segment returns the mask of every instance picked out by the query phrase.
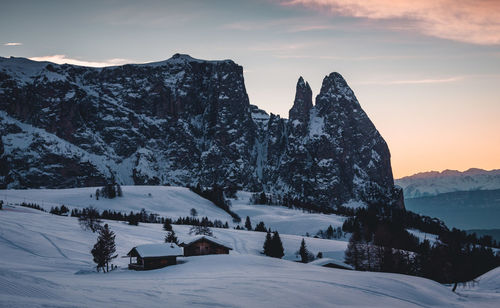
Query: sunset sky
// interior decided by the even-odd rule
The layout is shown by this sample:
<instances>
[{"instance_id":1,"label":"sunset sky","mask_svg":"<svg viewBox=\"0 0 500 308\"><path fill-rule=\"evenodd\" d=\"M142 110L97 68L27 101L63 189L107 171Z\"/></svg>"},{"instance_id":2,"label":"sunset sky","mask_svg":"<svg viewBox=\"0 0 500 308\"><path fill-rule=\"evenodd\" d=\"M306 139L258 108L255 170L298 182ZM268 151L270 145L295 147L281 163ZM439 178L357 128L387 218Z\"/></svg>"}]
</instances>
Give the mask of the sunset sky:
<instances>
[{"instance_id":1,"label":"sunset sky","mask_svg":"<svg viewBox=\"0 0 500 308\"><path fill-rule=\"evenodd\" d=\"M450 169L464 170L473 167L488 169L500 169L500 1L496 0L371 0L322 0L188 1L2 1L0 12L0 57L15 56L64 63L99 66L149 62L167 59L177 52L203 59L231 59L244 67L245 80L251 103L267 111L287 117L293 102L296 81L300 75L312 85L313 95L317 95L324 76L334 71L341 73L353 89L363 107L386 140L391 151L394 176L399 177L423 171Z\"/></svg>"}]
</instances>

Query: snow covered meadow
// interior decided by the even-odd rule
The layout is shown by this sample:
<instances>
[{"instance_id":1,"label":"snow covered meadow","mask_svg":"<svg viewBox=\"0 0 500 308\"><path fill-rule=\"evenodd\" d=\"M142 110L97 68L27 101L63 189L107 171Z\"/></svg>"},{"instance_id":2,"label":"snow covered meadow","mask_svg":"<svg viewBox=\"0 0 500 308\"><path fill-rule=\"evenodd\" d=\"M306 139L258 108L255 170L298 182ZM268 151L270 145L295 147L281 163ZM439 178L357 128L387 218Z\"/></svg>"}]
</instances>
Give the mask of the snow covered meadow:
<instances>
[{"instance_id":1,"label":"snow covered meadow","mask_svg":"<svg viewBox=\"0 0 500 308\"><path fill-rule=\"evenodd\" d=\"M5 205L0 215L0 307L242 307L330 307L334 306L375 307L497 307L500 300L500 268L488 273L474 287L460 288L456 294L448 287L427 279L396 274L362 272L341 270L293 262L303 236L286 232L296 223L303 229L295 233L310 232L304 226L311 223L310 228L323 228L322 223L332 224L341 218L301 212L284 208L244 204L244 192L237 202L233 202L233 209L242 216L249 215L254 223L263 220L267 225L279 227L285 251L284 260L261 256L265 233L230 229L213 229L215 237L234 248L229 255L216 255L179 258L179 264L158 270L139 272L127 270L128 258L121 258L135 245L150 243L162 243L165 234L161 224L141 224L133 226L117 221L106 221L116 234L118 258L112 262L119 268L106 274L96 272L90 251L98 235L81 229L76 218L53 215L21 206ZM7 195L7 202L23 202L18 198L44 200L44 207L65 204L70 207L94 205L102 210L112 205L112 209L125 211L147 209L168 217L187 216L191 207L196 208L200 216L230 221L230 216L207 201L182 188L159 188L148 195L147 188L124 187L124 197L94 202L89 196L92 189L59 190L55 193L48 190L0 191L1 200ZM344 241L305 238L308 248L315 254L320 251L333 258L341 258L348 242ZM174 225L174 230L180 238L188 238L189 226ZM170 204L162 209L161 203Z\"/></svg>"}]
</instances>

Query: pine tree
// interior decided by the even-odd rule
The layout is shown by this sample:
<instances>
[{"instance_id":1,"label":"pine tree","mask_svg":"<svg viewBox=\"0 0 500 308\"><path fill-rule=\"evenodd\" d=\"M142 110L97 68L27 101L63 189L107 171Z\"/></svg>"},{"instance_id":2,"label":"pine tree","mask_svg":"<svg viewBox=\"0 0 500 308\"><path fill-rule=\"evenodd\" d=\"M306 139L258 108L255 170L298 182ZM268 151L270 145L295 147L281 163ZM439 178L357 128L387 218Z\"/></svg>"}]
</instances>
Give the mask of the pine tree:
<instances>
[{"instance_id":1,"label":"pine tree","mask_svg":"<svg viewBox=\"0 0 500 308\"><path fill-rule=\"evenodd\" d=\"M99 200L100 194L100 189L96 189L95 196L96 200Z\"/></svg>"},{"instance_id":2,"label":"pine tree","mask_svg":"<svg viewBox=\"0 0 500 308\"><path fill-rule=\"evenodd\" d=\"M163 224L163 230L168 231L172 231L172 226L169 220L167 219L166 219Z\"/></svg>"},{"instance_id":3,"label":"pine tree","mask_svg":"<svg viewBox=\"0 0 500 308\"><path fill-rule=\"evenodd\" d=\"M116 184L116 194L118 197L122 197L123 195L123 193L120 185L118 184Z\"/></svg>"},{"instance_id":4,"label":"pine tree","mask_svg":"<svg viewBox=\"0 0 500 308\"><path fill-rule=\"evenodd\" d=\"M310 253L307 249L304 238L302 239L300 247L298 253L301 257L301 262L304 263L308 263L309 261L309 257Z\"/></svg>"},{"instance_id":5,"label":"pine tree","mask_svg":"<svg viewBox=\"0 0 500 308\"><path fill-rule=\"evenodd\" d=\"M269 256L271 256L271 252L272 238L271 232L272 231L268 230L266 236L265 241L263 245L263 251L264 255Z\"/></svg>"},{"instance_id":6,"label":"pine tree","mask_svg":"<svg viewBox=\"0 0 500 308\"><path fill-rule=\"evenodd\" d=\"M245 224L245 228L249 231L253 230L252 229L251 221L250 220L249 216L247 216L246 219Z\"/></svg>"},{"instance_id":7,"label":"pine tree","mask_svg":"<svg viewBox=\"0 0 500 308\"><path fill-rule=\"evenodd\" d=\"M349 240L348 247L347 245L347 249L345 252L345 263L352 265L355 269L360 269L362 263L363 255L362 257L363 252L361 250L358 245L360 245L358 243L360 240L360 235L358 232L354 232Z\"/></svg>"},{"instance_id":8,"label":"pine tree","mask_svg":"<svg viewBox=\"0 0 500 308\"><path fill-rule=\"evenodd\" d=\"M332 226L331 225L327 228L326 233L326 238L328 239L332 239L334 236L334 231Z\"/></svg>"},{"instance_id":9,"label":"pine tree","mask_svg":"<svg viewBox=\"0 0 500 308\"><path fill-rule=\"evenodd\" d=\"M282 258L284 255L284 250L283 245L280 238L278 231L275 231L272 238L271 243L271 257L280 258Z\"/></svg>"},{"instance_id":10,"label":"pine tree","mask_svg":"<svg viewBox=\"0 0 500 308\"><path fill-rule=\"evenodd\" d=\"M254 230L260 232L267 232L264 222L262 222L262 221L258 223Z\"/></svg>"},{"instance_id":11,"label":"pine tree","mask_svg":"<svg viewBox=\"0 0 500 308\"><path fill-rule=\"evenodd\" d=\"M103 272L109 272L109 262L118 256L114 254L116 251L115 236L114 232L110 230L107 224L105 224L104 227L99 230L99 235L96 243L91 251L93 256L93 260L97 265L97 272L101 267L103 270Z\"/></svg>"},{"instance_id":12,"label":"pine tree","mask_svg":"<svg viewBox=\"0 0 500 308\"><path fill-rule=\"evenodd\" d=\"M165 237L165 242L168 243L173 243L178 244L178 238L176 236L174 231L172 230L168 231Z\"/></svg>"}]
</instances>

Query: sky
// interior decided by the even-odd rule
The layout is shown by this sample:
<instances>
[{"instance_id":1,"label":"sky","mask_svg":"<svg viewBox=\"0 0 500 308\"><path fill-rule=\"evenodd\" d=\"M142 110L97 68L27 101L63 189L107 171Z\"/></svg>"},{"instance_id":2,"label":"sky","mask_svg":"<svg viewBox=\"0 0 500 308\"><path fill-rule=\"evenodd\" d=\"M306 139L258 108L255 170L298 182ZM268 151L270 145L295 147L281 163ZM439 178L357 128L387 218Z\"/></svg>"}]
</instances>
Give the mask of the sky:
<instances>
[{"instance_id":1,"label":"sky","mask_svg":"<svg viewBox=\"0 0 500 308\"><path fill-rule=\"evenodd\" d=\"M324 76L335 71L341 73L354 91L360 103L389 145L392 157L393 174L397 178L423 171L451 169L464 170L473 167L488 169L500 169L500 0L249 0L120 1L102 0L71 1L12 1L0 0L0 57L14 56L80 65L101 66L151 62L169 59L174 53L185 53L199 59L231 59L243 66L245 82L251 103L265 110L286 118L293 103L297 79L301 76L310 83L314 96L318 94Z\"/></svg>"}]
</instances>

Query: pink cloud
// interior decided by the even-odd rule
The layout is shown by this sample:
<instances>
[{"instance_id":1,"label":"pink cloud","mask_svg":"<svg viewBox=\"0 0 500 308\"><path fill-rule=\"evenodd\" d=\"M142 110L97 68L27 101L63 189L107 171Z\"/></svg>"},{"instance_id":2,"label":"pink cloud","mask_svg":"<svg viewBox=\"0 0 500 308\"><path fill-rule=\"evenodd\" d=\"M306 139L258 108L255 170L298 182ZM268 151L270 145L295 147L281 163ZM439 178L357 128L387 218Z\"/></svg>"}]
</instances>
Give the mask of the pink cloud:
<instances>
[{"instance_id":1,"label":"pink cloud","mask_svg":"<svg viewBox=\"0 0 500 308\"><path fill-rule=\"evenodd\" d=\"M68 57L65 55L49 55L51 56L46 56L32 57L28 59L38 61L46 61L55 63L60 64L70 64L82 66L98 67L113 66L121 65L131 63L131 60L118 58L111 59L103 61L90 61L77 59Z\"/></svg>"},{"instance_id":2,"label":"pink cloud","mask_svg":"<svg viewBox=\"0 0 500 308\"><path fill-rule=\"evenodd\" d=\"M500 44L500 1L496 0L401 0L397 1L391 0L280 0L281 4L287 6L300 6L325 12L335 15L378 20L384 20L393 19L405 21L401 23L401 28L406 30L415 31L427 35L462 42L485 45L495 45Z\"/></svg>"}]
</instances>

